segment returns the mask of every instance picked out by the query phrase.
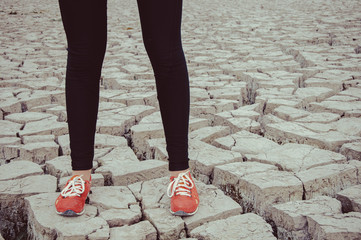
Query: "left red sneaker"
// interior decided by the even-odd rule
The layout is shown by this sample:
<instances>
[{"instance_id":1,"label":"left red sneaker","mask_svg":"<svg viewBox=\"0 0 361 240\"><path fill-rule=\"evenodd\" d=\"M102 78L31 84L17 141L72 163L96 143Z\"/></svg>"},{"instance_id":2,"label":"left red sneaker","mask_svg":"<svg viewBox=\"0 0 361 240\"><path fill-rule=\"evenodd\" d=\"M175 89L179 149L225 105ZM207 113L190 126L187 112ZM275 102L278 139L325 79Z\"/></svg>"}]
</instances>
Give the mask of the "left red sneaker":
<instances>
[{"instance_id":1,"label":"left red sneaker","mask_svg":"<svg viewBox=\"0 0 361 240\"><path fill-rule=\"evenodd\" d=\"M189 169L187 172L181 173L176 177L170 177L170 183L168 186L167 193L168 197L171 197L171 206L170 211L173 215L182 216L189 216L193 215L197 212L199 203L199 197L196 189L195 184L192 178Z\"/></svg>"},{"instance_id":2,"label":"left red sneaker","mask_svg":"<svg viewBox=\"0 0 361 240\"><path fill-rule=\"evenodd\" d=\"M86 209L84 207L86 199L90 191L91 183L91 176L89 181L82 179L82 176L74 175L68 180L66 185L62 191L59 195L55 202L56 212L60 215L70 217L82 215Z\"/></svg>"}]
</instances>

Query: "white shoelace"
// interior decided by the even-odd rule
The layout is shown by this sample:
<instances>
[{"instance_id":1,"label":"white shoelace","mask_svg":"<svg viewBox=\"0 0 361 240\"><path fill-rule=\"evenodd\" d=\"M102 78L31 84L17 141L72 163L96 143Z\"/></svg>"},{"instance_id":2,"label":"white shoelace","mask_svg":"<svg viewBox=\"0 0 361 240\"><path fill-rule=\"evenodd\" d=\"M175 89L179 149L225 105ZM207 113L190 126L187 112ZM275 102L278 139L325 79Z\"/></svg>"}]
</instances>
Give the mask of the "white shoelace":
<instances>
[{"instance_id":1,"label":"white shoelace","mask_svg":"<svg viewBox=\"0 0 361 240\"><path fill-rule=\"evenodd\" d=\"M194 185L188 174L189 171L186 171L188 172L178 174L178 177L174 178L173 181L172 180L168 186L167 191L167 193L168 197L172 197L174 194L177 195L183 195L191 197L191 193L190 189L192 189Z\"/></svg>"},{"instance_id":2,"label":"white shoelace","mask_svg":"<svg viewBox=\"0 0 361 240\"><path fill-rule=\"evenodd\" d=\"M81 175L82 176L77 176L69 182L63 190L62 189L61 195L65 197L74 196L79 196L83 193L85 189L84 184L85 183L83 179L81 177L83 176Z\"/></svg>"}]
</instances>

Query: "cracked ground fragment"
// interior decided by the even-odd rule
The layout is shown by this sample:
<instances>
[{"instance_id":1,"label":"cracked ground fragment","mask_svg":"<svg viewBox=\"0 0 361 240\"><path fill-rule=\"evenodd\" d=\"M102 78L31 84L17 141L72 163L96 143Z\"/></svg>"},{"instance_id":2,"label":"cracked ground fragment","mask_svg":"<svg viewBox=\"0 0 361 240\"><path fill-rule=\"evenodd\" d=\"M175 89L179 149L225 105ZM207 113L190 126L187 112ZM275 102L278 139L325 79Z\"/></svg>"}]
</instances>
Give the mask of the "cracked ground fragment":
<instances>
[{"instance_id":1,"label":"cracked ground fragment","mask_svg":"<svg viewBox=\"0 0 361 240\"><path fill-rule=\"evenodd\" d=\"M49 119L45 119L37 121L27 123L23 129L19 131L19 135L22 137L23 136L34 135L38 134L41 135L52 134L56 136L58 136L63 135L68 133L68 128L67 123L63 122L59 122L54 119L55 118L51 118Z\"/></svg>"},{"instance_id":2,"label":"cracked ground fragment","mask_svg":"<svg viewBox=\"0 0 361 240\"><path fill-rule=\"evenodd\" d=\"M242 197L239 187L239 179L246 175L254 173L263 172L271 170L277 170L277 167L269 164L262 164L264 163L245 161L247 162L240 162L230 163L218 166L215 167L214 171L214 175L213 184L223 190L227 195L231 197L239 203Z\"/></svg>"},{"instance_id":3,"label":"cracked ground fragment","mask_svg":"<svg viewBox=\"0 0 361 240\"><path fill-rule=\"evenodd\" d=\"M21 124L6 120L0 120L0 127L2 130L0 134L0 137L16 137L17 135L17 134L23 126L23 124Z\"/></svg>"},{"instance_id":4,"label":"cracked ground fragment","mask_svg":"<svg viewBox=\"0 0 361 240\"><path fill-rule=\"evenodd\" d=\"M262 153L267 152L270 150L279 146L278 144L272 141L257 134L252 133L248 131L243 130L232 134L225 137L218 138L214 141L214 145L218 147L240 153L244 156L249 160L250 160L252 156Z\"/></svg>"},{"instance_id":5,"label":"cracked ground fragment","mask_svg":"<svg viewBox=\"0 0 361 240\"><path fill-rule=\"evenodd\" d=\"M160 240L168 240L177 239L182 236L186 235L185 231L185 227L183 219L181 217L175 216L170 214L169 209L163 208L151 208L149 209L145 209L144 211L144 215L145 219L146 219L152 223L152 224L157 230L159 237Z\"/></svg>"},{"instance_id":6,"label":"cracked ground fragment","mask_svg":"<svg viewBox=\"0 0 361 240\"><path fill-rule=\"evenodd\" d=\"M123 186L108 186L104 187L92 187L92 193L89 197L90 200L89 203L90 204L98 207L98 210L101 212L105 210L112 209L128 209L130 205L138 205L138 203L131 191L127 187Z\"/></svg>"},{"instance_id":7,"label":"cracked ground fragment","mask_svg":"<svg viewBox=\"0 0 361 240\"><path fill-rule=\"evenodd\" d=\"M350 186L355 185L360 183L358 172L361 167L361 162L354 160L348 163L340 164L330 164L316 167L296 173L296 175L302 182L304 186L305 190L305 198L310 199L316 196L323 195L331 196L335 197L336 193Z\"/></svg>"},{"instance_id":8,"label":"cracked ground fragment","mask_svg":"<svg viewBox=\"0 0 361 240\"><path fill-rule=\"evenodd\" d=\"M75 223L83 223L88 221L96 217L97 213L97 208L88 204L85 204L85 213L82 215L75 218L68 218L61 216L56 213L54 203L59 194L60 193L44 193L25 198L26 206L26 210L28 214L29 225L27 230L30 237L34 239L40 239L49 240L54 239L57 233L55 229L57 228L62 229L64 225ZM89 229L87 230L89 234L95 230L104 226L104 221L100 220L96 220L93 226L96 228ZM79 232L74 232L74 236L78 236Z\"/></svg>"},{"instance_id":9,"label":"cracked ground fragment","mask_svg":"<svg viewBox=\"0 0 361 240\"><path fill-rule=\"evenodd\" d=\"M353 211L356 212L361 212L361 185L359 184L347 188L337 193L336 197L342 204L342 211L345 213Z\"/></svg>"},{"instance_id":10,"label":"cracked ground fragment","mask_svg":"<svg viewBox=\"0 0 361 240\"><path fill-rule=\"evenodd\" d=\"M190 231L190 236L199 239L205 239L216 240L220 239L235 240L258 239L271 240L276 240L276 237L273 236L271 226L263 219L259 216L253 213L244 214L233 216L227 218L214 221L206 223Z\"/></svg>"},{"instance_id":11,"label":"cracked ground fragment","mask_svg":"<svg viewBox=\"0 0 361 240\"><path fill-rule=\"evenodd\" d=\"M1 165L0 168L0 181L8 180L12 180L26 177L28 176L39 175L43 174L43 171L39 165L35 163L28 161L24 161L20 160L18 161L14 161L9 163L5 165Z\"/></svg>"},{"instance_id":12,"label":"cracked ground fragment","mask_svg":"<svg viewBox=\"0 0 361 240\"><path fill-rule=\"evenodd\" d=\"M337 152L343 144L348 142L359 141L361 137L349 135L339 131L334 131L334 130L319 132L314 131L302 126L302 124L297 124L297 122L291 122L278 119L278 122L274 123L267 123L264 125L265 131L265 137L281 143L293 142L296 143L304 143L310 145L315 146L319 148Z\"/></svg>"},{"instance_id":13,"label":"cracked ground fragment","mask_svg":"<svg viewBox=\"0 0 361 240\"><path fill-rule=\"evenodd\" d=\"M286 121L294 121L298 119L306 117L312 113L309 112L304 110L291 107L287 106L282 106L282 105L274 109L273 114L282 119Z\"/></svg>"},{"instance_id":14,"label":"cracked ground fragment","mask_svg":"<svg viewBox=\"0 0 361 240\"><path fill-rule=\"evenodd\" d=\"M5 236L10 233L16 229L23 228L24 224L29 218L25 207L26 197L35 196L40 193L50 193L55 192L56 188L57 181L54 176L46 175L40 175L38 174L36 175L27 176L23 178L19 178L11 180L0 181L0 208L1 214L0 219L2 232L3 231L7 232ZM20 166L20 164L13 163L12 166L15 167ZM11 168L11 166L7 170L16 170ZM0 168L4 168L2 165ZM28 169L31 170L31 167Z\"/></svg>"},{"instance_id":15,"label":"cracked ground fragment","mask_svg":"<svg viewBox=\"0 0 361 240\"><path fill-rule=\"evenodd\" d=\"M146 220L129 226L125 226L112 228L110 230L110 236L109 240L127 239L138 240L157 240L157 231L149 221Z\"/></svg>"},{"instance_id":16,"label":"cracked ground fragment","mask_svg":"<svg viewBox=\"0 0 361 240\"><path fill-rule=\"evenodd\" d=\"M306 144L286 143L286 144L278 146L264 153L259 154L251 158L251 161L258 161L263 163L272 164L279 167L284 170L288 171L297 172L313 168L314 167L330 164L337 163L346 163L346 157L338 153L330 151L317 148Z\"/></svg>"},{"instance_id":17,"label":"cracked ground fragment","mask_svg":"<svg viewBox=\"0 0 361 240\"><path fill-rule=\"evenodd\" d=\"M241 204L246 212L254 212L260 215L266 219L270 217L270 212L269 208L271 204L285 202L302 199L303 191L302 182L291 173L283 171L273 170L269 170L261 172L257 172L239 177L239 182L235 186L240 193Z\"/></svg>"},{"instance_id":18,"label":"cracked ground fragment","mask_svg":"<svg viewBox=\"0 0 361 240\"><path fill-rule=\"evenodd\" d=\"M114 166L114 168L110 169L111 176L113 184L117 186L120 185L128 185L136 182L148 180L165 176L168 174L168 163L164 161L149 159L151 160L135 161L126 161L122 162L121 166Z\"/></svg>"},{"instance_id":19,"label":"cracked ground fragment","mask_svg":"<svg viewBox=\"0 0 361 240\"><path fill-rule=\"evenodd\" d=\"M204 127L193 131L189 133L189 138L191 139L195 139L211 144L214 140L215 139L228 135L230 132L230 128L227 126L211 126L207 127Z\"/></svg>"},{"instance_id":20,"label":"cracked ground fragment","mask_svg":"<svg viewBox=\"0 0 361 240\"><path fill-rule=\"evenodd\" d=\"M277 167L273 165L256 162L246 161L248 162L239 162L231 163L215 167L213 184L222 189L226 194L230 196L240 204L244 208L245 212L254 212L266 218L270 218L271 210L268 208L273 204L297 200L301 200L303 193L303 186L301 181L292 173L284 171L279 171Z\"/></svg>"},{"instance_id":21,"label":"cracked ground fragment","mask_svg":"<svg viewBox=\"0 0 361 240\"><path fill-rule=\"evenodd\" d=\"M200 204L197 214L189 217L182 217L174 216L169 212L170 206L170 199L165 195L169 181L168 177L160 178L143 182L143 184L135 184L127 186L138 195L138 199L141 199L141 205L145 218L151 222L156 227L158 232L162 239L174 239L173 237L178 237L184 235L184 231L188 231L206 222L212 221L229 217L237 214L242 213L242 208L234 201L229 197L225 196L223 192L211 185L206 185L199 181L195 180L195 181L200 199ZM165 221L166 218L170 221Z\"/></svg>"},{"instance_id":22,"label":"cracked ground fragment","mask_svg":"<svg viewBox=\"0 0 361 240\"><path fill-rule=\"evenodd\" d=\"M279 238L284 239L301 239L305 237L310 237L308 230L307 216L315 214L323 215L334 214L338 214L342 213L341 208L341 203L337 200L333 198L326 196L318 196L314 198L309 200L294 201L280 204L274 204L271 208L271 216L272 220L277 227L277 234Z\"/></svg>"},{"instance_id":23,"label":"cracked ground fragment","mask_svg":"<svg viewBox=\"0 0 361 240\"><path fill-rule=\"evenodd\" d=\"M142 216L141 209L138 202L132 193L127 187L121 186L109 186L105 187L92 187L92 194L89 195L89 204L98 208L99 216L100 217L106 220L110 227L116 227L133 224L140 221Z\"/></svg>"},{"instance_id":24,"label":"cracked ground fragment","mask_svg":"<svg viewBox=\"0 0 361 240\"><path fill-rule=\"evenodd\" d=\"M55 228L57 238L64 239L74 239L85 240L94 238L101 240L107 240L109 237L109 227L107 223L103 218L99 217L95 217L81 222L75 222L59 224L56 225Z\"/></svg>"},{"instance_id":25,"label":"cracked ground fragment","mask_svg":"<svg viewBox=\"0 0 361 240\"><path fill-rule=\"evenodd\" d=\"M349 159L361 160L361 142L351 142L353 143L349 143L343 144L340 150L340 153L344 155Z\"/></svg>"},{"instance_id":26,"label":"cracked ground fragment","mask_svg":"<svg viewBox=\"0 0 361 240\"><path fill-rule=\"evenodd\" d=\"M313 239L323 239L327 240L342 239L361 239L361 213L357 212L349 212L351 213L339 214L334 214L330 213L326 215L322 215L316 214L307 216L308 226L308 231L311 235Z\"/></svg>"}]
</instances>

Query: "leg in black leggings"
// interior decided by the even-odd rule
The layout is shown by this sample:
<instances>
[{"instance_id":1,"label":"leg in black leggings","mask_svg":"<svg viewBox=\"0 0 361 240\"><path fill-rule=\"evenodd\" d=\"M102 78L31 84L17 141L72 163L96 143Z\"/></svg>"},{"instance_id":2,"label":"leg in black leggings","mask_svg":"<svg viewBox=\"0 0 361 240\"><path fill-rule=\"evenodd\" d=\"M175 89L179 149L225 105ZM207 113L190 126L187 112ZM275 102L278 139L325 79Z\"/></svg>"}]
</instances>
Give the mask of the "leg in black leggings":
<instances>
[{"instance_id":1,"label":"leg in black leggings","mask_svg":"<svg viewBox=\"0 0 361 240\"><path fill-rule=\"evenodd\" d=\"M107 31L106 0L59 0L59 4L63 23L67 39L68 47L68 52L65 93L66 93L66 104L70 142L72 165L73 170L86 170L91 169L94 155L94 141L99 98L99 85L102 65L106 49Z\"/></svg>"},{"instance_id":2,"label":"leg in black leggings","mask_svg":"<svg viewBox=\"0 0 361 240\"><path fill-rule=\"evenodd\" d=\"M73 170L84 170L91 169L94 155L94 139L99 97L99 81L106 47L107 31L106 0L59 0L60 8L68 43L68 57L66 77L66 102L70 140L72 164ZM189 111L189 83L186 63L181 43L181 28L182 0L137 0L144 44L153 68L156 81L157 92L167 145L167 149L169 157L169 170L174 171L188 169L188 133Z\"/></svg>"},{"instance_id":3,"label":"leg in black leggings","mask_svg":"<svg viewBox=\"0 0 361 240\"><path fill-rule=\"evenodd\" d=\"M181 41L182 0L137 0L144 44L152 65L156 81L157 93L166 140L169 160L169 170L174 171L183 170L188 168L188 142L189 110L190 100L189 83L187 67Z\"/></svg>"}]
</instances>

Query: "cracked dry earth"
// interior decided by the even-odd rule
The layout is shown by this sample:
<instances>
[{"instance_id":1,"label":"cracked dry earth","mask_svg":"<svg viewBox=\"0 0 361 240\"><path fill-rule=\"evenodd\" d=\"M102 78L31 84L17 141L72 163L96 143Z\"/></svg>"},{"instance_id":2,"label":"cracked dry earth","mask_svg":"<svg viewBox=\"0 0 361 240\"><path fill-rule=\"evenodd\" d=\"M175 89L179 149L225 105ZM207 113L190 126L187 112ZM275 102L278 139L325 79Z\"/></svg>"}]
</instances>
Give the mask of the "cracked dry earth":
<instances>
[{"instance_id":1,"label":"cracked dry earth","mask_svg":"<svg viewBox=\"0 0 361 240\"><path fill-rule=\"evenodd\" d=\"M255 1L247 0L183 0L182 38L190 75L191 109L189 136L189 157L200 195L201 203L198 214L185 218L172 216L168 211L169 199L165 194L168 180L166 144L156 94L154 75L143 45L136 2L131 0L108 0L108 45L101 78L100 103L97 125L92 192L84 215L76 218L66 218L56 215L53 203L71 173L69 140L65 102L66 39L56 1L36 0L31 1L1 0L0 5L1 46L0 65L0 130L0 232L4 239L193 239L203 240L228 239L256 240L261 239L313 239L318 240L361 239L361 31L360 0L331 1L327 0L266 0Z\"/></svg>"}]
</instances>

